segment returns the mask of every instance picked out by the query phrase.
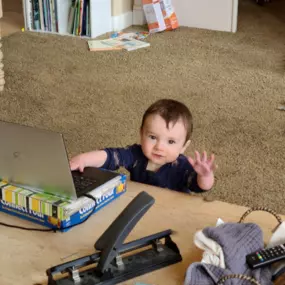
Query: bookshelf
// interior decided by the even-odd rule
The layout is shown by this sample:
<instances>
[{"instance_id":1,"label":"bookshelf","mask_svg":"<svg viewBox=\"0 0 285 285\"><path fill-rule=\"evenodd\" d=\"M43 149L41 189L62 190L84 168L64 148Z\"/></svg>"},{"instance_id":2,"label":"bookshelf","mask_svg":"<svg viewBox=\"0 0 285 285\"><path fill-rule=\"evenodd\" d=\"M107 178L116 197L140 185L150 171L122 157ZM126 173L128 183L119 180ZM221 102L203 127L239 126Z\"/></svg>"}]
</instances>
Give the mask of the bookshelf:
<instances>
[{"instance_id":1,"label":"bookshelf","mask_svg":"<svg viewBox=\"0 0 285 285\"><path fill-rule=\"evenodd\" d=\"M96 37L112 30L111 0L23 0L23 11L25 23L25 29L31 31L48 33L95 38Z\"/></svg>"}]
</instances>

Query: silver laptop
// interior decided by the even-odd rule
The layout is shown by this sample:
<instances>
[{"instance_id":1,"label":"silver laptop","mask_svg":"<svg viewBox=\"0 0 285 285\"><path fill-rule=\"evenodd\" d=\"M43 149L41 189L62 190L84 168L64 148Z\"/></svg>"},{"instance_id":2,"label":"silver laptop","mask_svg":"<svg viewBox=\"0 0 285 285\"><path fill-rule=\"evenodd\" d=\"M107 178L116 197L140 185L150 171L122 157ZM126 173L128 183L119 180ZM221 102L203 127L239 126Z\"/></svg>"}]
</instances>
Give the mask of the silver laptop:
<instances>
[{"instance_id":1,"label":"silver laptop","mask_svg":"<svg viewBox=\"0 0 285 285\"><path fill-rule=\"evenodd\" d=\"M86 168L83 173L76 171L70 171L69 163L62 134L54 132L12 123L0 121L0 178L14 184L36 191L50 193L65 198L74 200L109 181L115 178L118 178L119 174L95 168Z\"/></svg>"}]
</instances>

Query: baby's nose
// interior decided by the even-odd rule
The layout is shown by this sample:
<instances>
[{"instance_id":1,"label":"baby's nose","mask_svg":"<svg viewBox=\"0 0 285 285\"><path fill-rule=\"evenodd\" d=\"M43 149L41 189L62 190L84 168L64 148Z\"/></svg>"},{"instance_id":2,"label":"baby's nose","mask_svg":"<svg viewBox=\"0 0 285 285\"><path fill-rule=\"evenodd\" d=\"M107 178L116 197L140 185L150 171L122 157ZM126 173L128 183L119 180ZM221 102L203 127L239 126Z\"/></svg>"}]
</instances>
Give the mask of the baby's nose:
<instances>
[{"instance_id":1,"label":"baby's nose","mask_svg":"<svg viewBox=\"0 0 285 285\"><path fill-rule=\"evenodd\" d=\"M155 149L158 150L162 150L163 148L163 144L162 143L158 141L155 146Z\"/></svg>"}]
</instances>

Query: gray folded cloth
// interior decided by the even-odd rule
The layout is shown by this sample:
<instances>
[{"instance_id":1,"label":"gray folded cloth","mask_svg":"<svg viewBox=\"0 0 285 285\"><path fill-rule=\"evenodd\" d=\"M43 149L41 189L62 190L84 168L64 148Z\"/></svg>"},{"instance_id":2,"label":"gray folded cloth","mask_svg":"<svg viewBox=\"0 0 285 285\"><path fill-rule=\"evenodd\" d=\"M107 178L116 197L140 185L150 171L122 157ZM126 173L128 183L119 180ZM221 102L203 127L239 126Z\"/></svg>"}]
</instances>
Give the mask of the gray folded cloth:
<instances>
[{"instance_id":1,"label":"gray folded cloth","mask_svg":"<svg viewBox=\"0 0 285 285\"><path fill-rule=\"evenodd\" d=\"M205 236L213 240L219 244L223 250L225 261L226 269L221 268L213 265L199 262L191 264L187 270L184 285L215 285L221 277L232 274L241 274L253 277L262 285L271 285L273 284L271 280L272 274L268 267L253 270L249 268L246 262L246 255L264 248L263 235L262 231L258 225L251 223L226 223L216 227L209 227L204 229L203 232ZM249 281L237 279L230 279L223 283L226 285L250 285Z\"/></svg>"}]
</instances>

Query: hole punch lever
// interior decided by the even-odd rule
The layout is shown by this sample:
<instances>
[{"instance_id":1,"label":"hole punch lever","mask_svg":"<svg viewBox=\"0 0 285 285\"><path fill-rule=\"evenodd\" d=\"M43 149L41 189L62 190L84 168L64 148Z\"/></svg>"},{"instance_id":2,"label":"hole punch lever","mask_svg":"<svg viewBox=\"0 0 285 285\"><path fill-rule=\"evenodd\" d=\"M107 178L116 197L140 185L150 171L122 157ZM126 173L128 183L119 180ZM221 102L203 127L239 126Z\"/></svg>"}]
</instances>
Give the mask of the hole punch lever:
<instances>
[{"instance_id":1,"label":"hole punch lever","mask_svg":"<svg viewBox=\"0 0 285 285\"><path fill-rule=\"evenodd\" d=\"M48 277L48 285L112 285L164 267L182 261L182 257L178 248L171 238L172 230L167 230L160 232L126 243L124 241L135 226L155 202L154 198L144 191L137 195L106 230L96 242L94 246L96 251L94 254L87 256L49 268L46 272Z\"/></svg>"}]
</instances>

